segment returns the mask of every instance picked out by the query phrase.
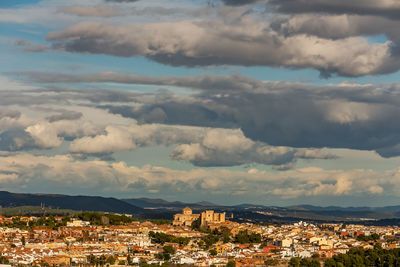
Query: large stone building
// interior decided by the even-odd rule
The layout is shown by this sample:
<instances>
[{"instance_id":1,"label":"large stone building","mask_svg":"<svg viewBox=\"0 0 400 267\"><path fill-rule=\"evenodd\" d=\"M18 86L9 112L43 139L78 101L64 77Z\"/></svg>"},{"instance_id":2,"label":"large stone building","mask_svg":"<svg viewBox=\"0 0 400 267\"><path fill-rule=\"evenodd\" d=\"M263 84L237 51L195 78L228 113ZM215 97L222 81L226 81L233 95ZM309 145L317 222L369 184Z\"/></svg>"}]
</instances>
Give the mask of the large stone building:
<instances>
[{"instance_id":1,"label":"large stone building","mask_svg":"<svg viewBox=\"0 0 400 267\"><path fill-rule=\"evenodd\" d=\"M182 214L175 214L174 217L173 225L178 226L191 226L193 222L200 218L200 214L192 214L192 210L188 207L186 207L182 210Z\"/></svg>"},{"instance_id":2,"label":"large stone building","mask_svg":"<svg viewBox=\"0 0 400 267\"><path fill-rule=\"evenodd\" d=\"M211 224L215 224L224 223L225 221L225 212L221 213L216 213L212 210L207 210L201 213L201 225L202 227L206 227Z\"/></svg>"},{"instance_id":3,"label":"large stone building","mask_svg":"<svg viewBox=\"0 0 400 267\"><path fill-rule=\"evenodd\" d=\"M202 227L206 227L212 224L224 223L225 221L225 212L223 213L216 213L212 210L207 210L203 212L200 214L192 214L192 210L188 207L185 207L182 212L181 214L175 214L174 217L173 225L178 226L191 226L194 222L200 218L201 226Z\"/></svg>"}]
</instances>

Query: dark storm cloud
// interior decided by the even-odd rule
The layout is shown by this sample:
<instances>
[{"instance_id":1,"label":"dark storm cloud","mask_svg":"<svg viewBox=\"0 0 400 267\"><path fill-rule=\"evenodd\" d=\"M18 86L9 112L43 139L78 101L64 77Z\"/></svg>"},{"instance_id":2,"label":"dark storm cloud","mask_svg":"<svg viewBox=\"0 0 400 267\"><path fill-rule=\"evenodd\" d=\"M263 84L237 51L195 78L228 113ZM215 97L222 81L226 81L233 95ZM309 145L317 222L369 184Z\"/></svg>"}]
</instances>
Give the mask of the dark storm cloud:
<instances>
[{"instance_id":1,"label":"dark storm cloud","mask_svg":"<svg viewBox=\"0 0 400 267\"><path fill-rule=\"evenodd\" d=\"M400 3L397 1L392 1L384 0L380 1L370 0L355 0L351 1L343 0L272 0L268 3L275 6L279 12L290 13L319 13L342 14L374 15L378 16L389 17L393 19L399 19L400 11Z\"/></svg>"}]
</instances>

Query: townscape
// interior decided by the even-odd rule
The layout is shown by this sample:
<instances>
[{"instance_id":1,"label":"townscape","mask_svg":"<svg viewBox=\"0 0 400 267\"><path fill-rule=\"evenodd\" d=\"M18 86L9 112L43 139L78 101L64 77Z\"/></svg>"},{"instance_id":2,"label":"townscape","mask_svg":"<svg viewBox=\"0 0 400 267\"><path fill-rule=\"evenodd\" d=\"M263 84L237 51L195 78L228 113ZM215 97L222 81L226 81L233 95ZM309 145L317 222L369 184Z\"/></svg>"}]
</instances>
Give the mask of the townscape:
<instances>
[{"instance_id":1,"label":"townscape","mask_svg":"<svg viewBox=\"0 0 400 267\"><path fill-rule=\"evenodd\" d=\"M219 214L209 211L194 215L189 208L185 208L181 214L177 214L173 222L165 220L145 221L136 221L129 216L94 212L85 212L65 217L41 216L16 216L0 218L1 225L0 232L1 238L0 249L2 253L0 263L15 265L57 266L66 265L106 265L167 266L171 265L204 266L301 266L312 264L308 266L329 266L332 257L348 253L354 249L369 250L375 249L388 250L400 247L400 227L376 227L357 225L331 224L317 224L302 222L278 225L258 225L250 223L238 223L225 219L224 213ZM190 224L187 220L193 220Z\"/></svg>"}]
</instances>

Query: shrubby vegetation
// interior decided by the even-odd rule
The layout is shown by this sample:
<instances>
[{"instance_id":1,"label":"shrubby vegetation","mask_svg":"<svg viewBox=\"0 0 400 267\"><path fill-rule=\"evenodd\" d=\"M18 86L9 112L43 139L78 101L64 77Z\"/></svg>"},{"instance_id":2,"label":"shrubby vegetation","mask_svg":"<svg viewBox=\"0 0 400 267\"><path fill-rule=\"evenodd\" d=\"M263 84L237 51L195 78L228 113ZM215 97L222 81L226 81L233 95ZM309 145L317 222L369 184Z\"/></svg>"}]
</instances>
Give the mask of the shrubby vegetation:
<instances>
[{"instance_id":1,"label":"shrubby vegetation","mask_svg":"<svg viewBox=\"0 0 400 267\"><path fill-rule=\"evenodd\" d=\"M379 244L376 244L373 249L369 249L365 250L360 248L352 248L345 254L339 254L335 255L331 258L325 260L324 265L326 267L361 267L368 266L385 267L400 266L400 248L386 250L382 248ZM308 259L292 258L289 262L289 266L296 267L316 267L321 266L320 261L315 258Z\"/></svg>"},{"instance_id":2,"label":"shrubby vegetation","mask_svg":"<svg viewBox=\"0 0 400 267\"><path fill-rule=\"evenodd\" d=\"M315 259L301 258L303 259L297 258L292 258L289 262L289 266L294 267L320 267L321 265L319 261L320 260Z\"/></svg>"},{"instance_id":3,"label":"shrubby vegetation","mask_svg":"<svg viewBox=\"0 0 400 267\"><path fill-rule=\"evenodd\" d=\"M19 217L13 217L10 223L6 223L8 227L13 227L26 230L30 230L34 227L44 227L56 230L60 227L66 226L67 222L73 218L80 219L85 221L89 221L93 225L103 225L105 224L116 225L132 223L133 219L124 215L120 215L107 213L93 212L80 212L82 213L77 213L71 216L65 216L60 220L56 220L53 215L47 216L43 216L39 217L36 221L31 221L27 222L25 221L21 221Z\"/></svg>"},{"instance_id":4,"label":"shrubby vegetation","mask_svg":"<svg viewBox=\"0 0 400 267\"><path fill-rule=\"evenodd\" d=\"M44 216L51 216L49 215L58 216L65 216L72 215L77 212L72 210L66 209L55 209L47 207L33 206L20 206L16 207L2 207L1 210L1 215L10 217L11 216L35 216L39 217Z\"/></svg>"},{"instance_id":5,"label":"shrubby vegetation","mask_svg":"<svg viewBox=\"0 0 400 267\"><path fill-rule=\"evenodd\" d=\"M372 234L368 236L367 236L363 234L359 235L356 239L359 241L367 241L365 242L371 241L375 241L379 239L379 235L375 233Z\"/></svg>"},{"instance_id":6,"label":"shrubby vegetation","mask_svg":"<svg viewBox=\"0 0 400 267\"><path fill-rule=\"evenodd\" d=\"M160 244L163 245L163 244L168 242L171 243L176 243L182 245L186 245L190 242L190 238L186 237L175 237L175 236L163 233L158 233L151 231L149 232L149 236L151 239L152 243Z\"/></svg>"},{"instance_id":7,"label":"shrubby vegetation","mask_svg":"<svg viewBox=\"0 0 400 267\"><path fill-rule=\"evenodd\" d=\"M240 231L235 237L235 243L245 244L246 243L261 243L261 235L259 234L253 233L249 234L247 230L242 230L244 231Z\"/></svg>"},{"instance_id":8,"label":"shrubby vegetation","mask_svg":"<svg viewBox=\"0 0 400 267\"><path fill-rule=\"evenodd\" d=\"M93 225L102 225L106 224L115 225L126 224L130 223L134 220L133 219L124 215L120 215L108 213L92 212L82 212L74 215L73 217L84 221L88 221ZM108 223L104 223L104 218L107 218Z\"/></svg>"},{"instance_id":9,"label":"shrubby vegetation","mask_svg":"<svg viewBox=\"0 0 400 267\"><path fill-rule=\"evenodd\" d=\"M164 224L171 225L172 223L172 221L170 220L160 219L156 219L158 220L150 220L150 222L156 225L166 225Z\"/></svg>"},{"instance_id":10,"label":"shrubby vegetation","mask_svg":"<svg viewBox=\"0 0 400 267\"><path fill-rule=\"evenodd\" d=\"M372 249L365 250L354 248L350 249L346 254L339 254L334 256L330 259L326 260L325 265L327 267L331 267L354 266L356 267L361 266L376 266L380 267L391 266L400 266L400 249L397 248L388 250L384 249L378 244Z\"/></svg>"}]
</instances>

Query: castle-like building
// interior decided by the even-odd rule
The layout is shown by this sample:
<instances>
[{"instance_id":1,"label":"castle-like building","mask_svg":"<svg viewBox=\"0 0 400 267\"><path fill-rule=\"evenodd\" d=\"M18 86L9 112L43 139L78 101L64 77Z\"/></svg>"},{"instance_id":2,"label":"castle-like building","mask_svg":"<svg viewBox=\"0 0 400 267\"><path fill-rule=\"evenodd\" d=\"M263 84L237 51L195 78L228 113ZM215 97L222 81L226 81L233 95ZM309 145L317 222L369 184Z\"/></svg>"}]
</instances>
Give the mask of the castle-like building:
<instances>
[{"instance_id":1,"label":"castle-like building","mask_svg":"<svg viewBox=\"0 0 400 267\"><path fill-rule=\"evenodd\" d=\"M175 214L174 217L173 225L178 226L191 226L193 222L197 220L200 216L200 214L192 214L192 211L189 207L185 207L182 211L182 213L180 214Z\"/></svg>"},{"instance_id":2,"label":"castle-like building","mask_svg":"<svg viewBox=\"0 0 400 267\"><path fill-rule=\"evenodd\" d=\"M212 210L207 210L203 212L200 214L193 214L191 209L189 207L185 207L182 211L182 213L180 214L175 214L174 217L173 225L178 226L191 226L194 222L200 218L201 226L202 227L206 227L212 224L217 224L226 222L225 221L225 212L221 213L216 213Z\"/></svg>"}]
</instances>

